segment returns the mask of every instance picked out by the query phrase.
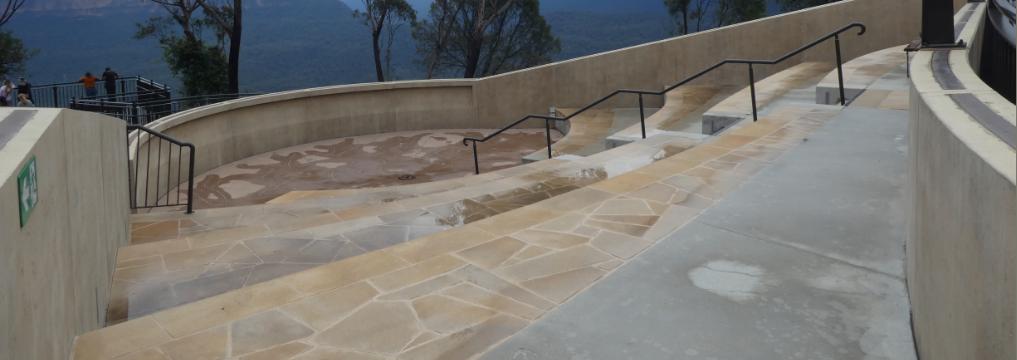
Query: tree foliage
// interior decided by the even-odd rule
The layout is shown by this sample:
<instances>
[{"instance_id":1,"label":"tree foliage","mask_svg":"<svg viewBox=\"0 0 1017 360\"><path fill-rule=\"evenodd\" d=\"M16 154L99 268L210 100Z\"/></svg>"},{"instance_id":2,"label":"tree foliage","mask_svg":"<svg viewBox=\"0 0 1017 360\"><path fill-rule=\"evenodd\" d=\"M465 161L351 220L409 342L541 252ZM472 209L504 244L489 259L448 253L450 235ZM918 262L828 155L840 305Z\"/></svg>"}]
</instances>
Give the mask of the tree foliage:
<instances>
[{"instance_id":1,"label":"tree foliage","mask_svg":"<svg viewBox=\"0 0 1017 360\"><path fill-rule=\"evenodd\" d=\"M22 40L16 37L9 31L0 31L0 78L14 74L24 72L27 61L37 52L26 48ZM0 27L7 23L24 4L26 0L6 0L4 4L0 9Z\"/></svg>"},{"instance_id":2,"label":"tree foliage","mask_svg":"<svg viewBox=\"0 0 1017 360\"><path fill-rule=\"evenodd\" d=\"M431 5L429 19L418 22L414 28L413 35L418 45L418 51L426 67L429 78L439 72L461 71L464 78L470 78L489 75L538 65L549 62L552 55L560 51L560 42L551 34L551 29L539 11L539 0L435 0Z\"/></svg>"},{"instance_id":3,"label":"tree foliage","mask_svg":"<svg viewBox=\"0 0 1017 360\"><path fill-rule=\"evenodd\" d=\"M766 16L766 0L717 0L716 5L715 20L717 26L724 26L757 19Z\"/></svg>"},{"instance_id":4,"label":"tree foliage","mask_svg":"<svg viewBox=\"0 0 1017 360\"><path fill-rule=\"evenodd\" d=\"M372 46L376 77L379 82L385 81L386 68L390 67L391 53L391 46L396 31L402 24L407 23L413 24L416 19L416 11L404 0L362 0L365 6L365 11L354 11L353 16L362 20L369 29L372 37ZM384 35L388 35L385 39L381 38ZM382 54L384 48L385 55Z\"/></svg>"},{"instance_id":5,"label":"tree foliage","mask_svg":"<svg viewBox=\"0 0 1017 360\"><path fill-rule=\"evenodd\" d=\"M228 39L229 48L228 52L227 91L231 93L239 93L239 63L242 33L242 0L195 0L201 7L209 23L213 25L216 30L218 39Z\"/></svg>"},{"instance_id":6,"label":"tree foliage","mask_svg":"<svg viewBox=\"0 0 1017 360\"><path fill-rule=\"evenodd\" d=\"M194 95L224 93L228 92L229 84L227 75L228 63L224 50L226 33L211 19L201 16L201 0L149 0L159 4L168 15L150 18L147 22L137 25L136 38L157 38L163 50L163 57L170 69L183 83L185 95ZM212 35L205 35L205 29L212 29Z\"/></svg>"},{"instance_id":7,"label":"tree foliage","mask_svg":"<svg viewBox=\"0 0 1017 360\"><path fill-rule=\"evenodd\" d=\"M0 78L6 77L15 74L24 72L26 62L36 52L25 48L21 39L16 37L9 31L0 31Z\"/></svg>"},{"instance_id":8,"label":"tree foliage","mask_svg":"<svg viewBox=\"0 0 1017 360\"><path fill-rule=\"evenodd\" d=\"M667 8L675 27L675 34L682 35L702 30L704 26L711 26L704 21L708 16L712 4L712 0L664 0L664 3Z\"/></svg>"}]
</instances>

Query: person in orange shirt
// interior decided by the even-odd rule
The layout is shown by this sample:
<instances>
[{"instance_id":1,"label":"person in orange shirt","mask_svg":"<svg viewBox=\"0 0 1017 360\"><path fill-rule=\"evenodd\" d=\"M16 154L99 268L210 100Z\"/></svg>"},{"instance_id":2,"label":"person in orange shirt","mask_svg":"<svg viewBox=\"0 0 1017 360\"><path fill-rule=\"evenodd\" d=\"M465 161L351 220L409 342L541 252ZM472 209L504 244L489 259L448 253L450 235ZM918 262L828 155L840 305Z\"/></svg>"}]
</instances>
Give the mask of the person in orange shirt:
<instances>
[{"instance_id":1,"label":"person in orange shirt","mask_svg":"<svg viewBox=\"0 0 1017 360\"><path fill-rule=\"evenodd\" d=\"M86 72L84 76L80 78L78 82L83 84L86 93L86 97L93 98L97 96L98 94L96 86L97 78L93 76L90 72Z\"/></svg>"}]
</instances>

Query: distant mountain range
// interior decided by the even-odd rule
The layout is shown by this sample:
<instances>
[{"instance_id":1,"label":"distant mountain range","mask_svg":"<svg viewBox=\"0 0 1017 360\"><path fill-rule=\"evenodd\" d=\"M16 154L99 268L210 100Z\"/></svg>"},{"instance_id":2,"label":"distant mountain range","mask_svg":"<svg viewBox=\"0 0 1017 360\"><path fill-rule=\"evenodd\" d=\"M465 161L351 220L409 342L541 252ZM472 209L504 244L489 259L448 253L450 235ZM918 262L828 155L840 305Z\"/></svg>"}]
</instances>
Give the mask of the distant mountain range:
<instances>
[{"instance_id":1,"label":"distant mountain range","mask_svg":"<svg viewBox=\"0 0 1017 360\"><path fill-rule=\"evenodd\" d=\"M266 92L309 87L373 81L373 61L370 50L370 37L365 27L353 17L350 5L360 5L358 0L247 0L245 4L245 23L241 62L241 91ZM137 23L164 13L148 0L32 0L5 27L23 40L27 46L40 52L29 61L26 75L36 84L77 80L86 70L97 74L108 65L124 76L141 75L178 86L163 61L160 47L154 39L138 40L133 38ZM567 59L666 38L671 35L671 24L661 0L543 0L541 4L543 14L562 43L562 51L555 59ZM392 79L414 79L423 76L408 28L399 30L393 48ZM411 4L424 14L431 0L410 0Z\"/></svg>"}]
</instances>

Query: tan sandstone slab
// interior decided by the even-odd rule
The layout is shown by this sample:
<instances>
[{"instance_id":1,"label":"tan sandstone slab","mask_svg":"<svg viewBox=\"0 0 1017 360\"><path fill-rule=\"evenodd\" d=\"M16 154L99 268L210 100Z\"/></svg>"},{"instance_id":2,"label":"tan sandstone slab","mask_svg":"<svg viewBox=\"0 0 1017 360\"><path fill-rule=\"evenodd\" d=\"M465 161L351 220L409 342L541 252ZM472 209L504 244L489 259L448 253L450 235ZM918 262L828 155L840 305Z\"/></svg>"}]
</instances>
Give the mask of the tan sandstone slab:
<instances>
[{"instance_id":1,"label":"tan sandstone slab","mask_svg":"<svg viewBox=\"0 0 1017 360\"><path fill-rule=\"evenodd\" d=\"M174 360L222 359L226 357L227 334L227 330L225 326L221 326L209 330L167 343L160 347L163 353L167 355Z\"/></svg>"},{"instance_id":2,"label":"tan sandstone slab","mask_svg":"<svg viewBox=\"0 0 1017 360\"><path fill-rule=\"evenodd\" d=\"M324 330L355 309L371 300L378 292L365 282L360 282L328 292L323 293L304 298L299 301L282 306L281 309L295 318L318 330Z\"/></svg>"},{"instance_id":3,"label":"tan sandstone slab","mask_svg":"<svg viewBox=\"0 0 1017 360\"><path fill-rule=\"evenodd\" d=\"M334 326L320 333L316 338L318 343L345 349L372 353L393 354L400 352L407 344L411 342L419 331L413 311L408 304L401 302L375 302L365 306Z\"/></svg>"},{"instance_id":4,"label":"tan sandstone slab","mask_svg":"<svg viewBox=\"0 0 1017 360\"><path fill-rule=\"evenodd\" d=\"M423 325L428 329L440 334L453 333L480 323L497 314L495 311L473 305L447 297L438 295L429 295L413 301L413 308Z\"/></svg>"}]
</instances>

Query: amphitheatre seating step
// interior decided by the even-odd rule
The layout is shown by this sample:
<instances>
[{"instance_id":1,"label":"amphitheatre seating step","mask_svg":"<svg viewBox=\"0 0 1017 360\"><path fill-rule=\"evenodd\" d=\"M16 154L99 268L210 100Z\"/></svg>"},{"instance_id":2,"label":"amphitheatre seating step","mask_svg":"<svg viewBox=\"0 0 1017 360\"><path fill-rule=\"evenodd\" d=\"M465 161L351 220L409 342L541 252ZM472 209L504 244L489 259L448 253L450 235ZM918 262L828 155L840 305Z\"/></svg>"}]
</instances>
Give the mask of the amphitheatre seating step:
<instances>
[{"instance_id":1,"label":"amphitheatre seating step","mask_svg":"<svg viewBox=\"0 0 1017 360\"><path fill-rule=\"evenodd\" d=\"M194 214L186 214L179 212L157 212L137 214L132 215L132 229L131 244L138 244L175 238L242 224L234 221L246 215L248 220L253 219L252 215L277 214L292 214L299 210L311 208L327 209L333 211L370 204L379 204L437 193L495 181L556 166L557 162L543 162L509 168L473 176L422 183L373 188L301 191L293 191L283 195L265 204L196 210Z\"/></svg>"},{"instance_id":2,"label":"amphitheatre seating step","mask_svg":"<svg viewBox=\"0 0 1017 360\"><path fill-rule=\"evenodd\" d=\"M756 104L759 111L792 90L810 86L815 84L835 66L831 63L821 62L806 62L791 67L756 82ZM750 87L746 86L709 109L702 117L702 134L714 134L744 119L752 117L752 104Z\"/></svg>"},{"instance_id":3,"label":"amphitheatre seating step","mask_svg":"<svg viewBox=\"0 0 1017 360\"><path fill-rule=\"evenodd\" d=\"M592 109L578 115L565 124L557 124L564 127L565 135L552 145L552 156L556 157L564 155L589 156L608 149L604 140L612 134L634 124L638 124L639 120L638 108L616 108L614 109ZM522 158L524 162L533 162L547 159L547 152L545 147ZM647 107L644 111L646 115L652 114L659 109ZM566 114L571 113L578 109L560 109Z\"/></svg>"},{"instance_id":4,"label":"amphitheatre seating step","mask_svg":"<svg viewBox=\"0 0 1017 360\"><path fill-rule=\"evenodd\" d=\"M705 143L635 169L619 170L623 174L453 229L323 265L83 334L75 340L73 359L146 358L236 358L249 355L260 358L287 358L299 354L312 358L468 359L520 330L633 258L676 228L680 227L804 138L838 111L830 108L788 107L774 110L758 122L744 122ZM596 156L610 156L609 151Z\"/></svg>"},{"instance_id":5,"label":"amphitheatre seating step","mask_svg":"<svg viewBox=\"0 0 1017 360\"><path fill-rule=\"evenodd\" d=\"M704 112L733 94L738 88L734 86L710 85L687 85L666 93L664 107L646 118L646 128L647 136L670 132L681 132L689 134L701 134L701 117ZM623 145L642 138L642 130L640 124L636 123L620 131L614 133L607 138L607 147L613 147Z\"/></svg>"},{"instance_id":6,"label":"amphitheatre seating step","mask_svg":"<svg viewBox=\"0 0 1017 360\"><path fill-rule=\"evenodd\" d=\"M894 69L905 64L906 56L903 51L904 45L892 47L862 56L847 62L842 65L844 76L845 96L847 102L851 102L882 77ZM816 104L839 105L840 101L838 75L835 68L823 78L816 87Z\"/></svg>"},{"instance_id":7,"label":"amphitheatre seating step","mask_svg":"<svg viewBox=\"0 0 1017 360\"><path fill-rule=\"evenodd\" d=\"M659 137L638 144L614 149L600 157L580 158L570 161L554 160L528 167L533 171L508 171L517 175L444 191L388 202L336 209L328 206L328 199L312 199L290 204L246 207L240 211L212 209L182 220L165 221L172 234L169 239L127 246L119 248L110 305L107 318L110 324L254 284L323 264L340 260L467 224L571 191L592 183L621 174L692 147L696 143L683 138ZM189 227L200 228L200 232L178 232ZM164 226L156 223L137 229L135 233L151 227Z\"/></svg>"}]
</instances>

